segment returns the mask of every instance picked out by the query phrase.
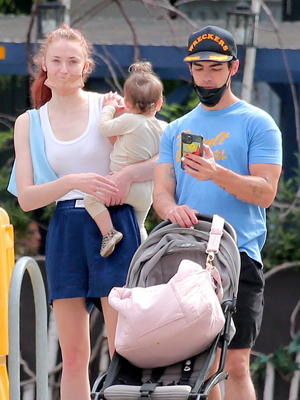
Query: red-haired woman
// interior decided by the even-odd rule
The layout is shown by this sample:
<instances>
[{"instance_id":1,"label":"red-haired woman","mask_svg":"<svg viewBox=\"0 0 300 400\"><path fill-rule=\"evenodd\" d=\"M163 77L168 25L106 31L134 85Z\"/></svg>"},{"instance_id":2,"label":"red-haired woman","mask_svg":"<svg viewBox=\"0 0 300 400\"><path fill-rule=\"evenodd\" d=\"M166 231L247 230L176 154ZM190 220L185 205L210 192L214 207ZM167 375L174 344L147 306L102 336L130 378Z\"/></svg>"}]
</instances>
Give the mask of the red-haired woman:
<instances>
[{"instance_id":1,"label":"red-haired woman","mask_svg":"<svg viewBox=\"0 0 300 400\"><path fill-rule=\"evenodd\" d=\"M100 299L108 336L110 353L114 353L114 339L117 314L108 304L107 298L111 287L124 285L130 260L139 244L139 229L131 206L122 204L132 182L153 179L154 159L128 167L109 178L109 157L112 147L108 139L99 134L97 124L104 101L104 95L83 90L84 82L93 67L90 46L80 32L64 25L47 36L34 60L39 72L32 86L32 96L35 109L20 115L16 120L14 133L16 158L15 169L16 193L21 207L25 212L56 202L57 206L49 226L46 248L46 265L49 290L49 301L54 308L63 360L63 368L61 384L61 400L88 400L90 396L88 369L90 349L88 305ZM110 257L102 258L99 253L101 235L97 226L83 206L84 194L90 194L101 199L104 193L116 229L124 233L124 239ZM8 190L13 191L13 177Z\"/></svg>"}]
</instances>

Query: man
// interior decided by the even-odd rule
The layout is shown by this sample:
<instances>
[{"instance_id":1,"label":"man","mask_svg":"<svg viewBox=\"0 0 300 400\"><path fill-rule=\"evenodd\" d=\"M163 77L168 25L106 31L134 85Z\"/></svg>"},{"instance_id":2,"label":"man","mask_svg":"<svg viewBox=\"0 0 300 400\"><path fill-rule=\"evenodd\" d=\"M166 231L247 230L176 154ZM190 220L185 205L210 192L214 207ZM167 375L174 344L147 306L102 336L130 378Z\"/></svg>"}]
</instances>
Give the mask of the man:
<instances>
[{"instance_id":1,"label":"man","mask_svg":"<svg viewBox=\"0 0 300 400\"><path fill-rule=\"evenodd\" d=\"M231 91L231 77L237 73L239 66L236 46L232 35L226 30L213 26L208 26L190 35L188 46L188 54L184 61L188 64L192 78L192 83L201 103L191 112L169 124L161 139L160 157L155 172L154 207L159 216L183 227L189 227L197 222L195 212L221 215L235 228L238 238L238 245L241 256L241 272L237 305L237 313L233 316L237 331L230 345L226 361L226 369L229 373L229 378L226 382L226 400L254 400L256 396L250 375L250 351L254 344L260 329L263 310L263 299L264 279L262 269L261 251L266 235L265 208L270 206L276 194L278 182L281 173L282 153L280 131L271 117L265 112L237 98ZM181 167L180 147L181 143L181 132L186 130L194 134L202 134L204 138L203 155L187 154Z\"/></svg>"}]
</instances>

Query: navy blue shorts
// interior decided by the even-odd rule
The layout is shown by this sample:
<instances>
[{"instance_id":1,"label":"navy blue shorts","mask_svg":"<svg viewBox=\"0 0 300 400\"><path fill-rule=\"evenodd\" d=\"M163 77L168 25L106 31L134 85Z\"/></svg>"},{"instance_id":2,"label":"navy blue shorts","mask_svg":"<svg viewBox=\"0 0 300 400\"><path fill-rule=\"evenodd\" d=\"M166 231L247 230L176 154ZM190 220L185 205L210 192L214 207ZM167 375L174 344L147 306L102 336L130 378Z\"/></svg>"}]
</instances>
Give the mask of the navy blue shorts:
<instances>
[{"instance_id":1,"label":"navy blue shorts","mask_svg":"<svg viewBox=\"0 0 300 400\"><path fill-rule=\"evenodd\" d=\"M241 268L237 300L237 312L233 315L233 319L236 329L236 333L229 346L230 349L237 349L252 348L260 331L262 321L264 304L264 290L265 280L262 267L260 263L250 258L246 253L242 252L241 255Z\"/></svg>"},{"instance_id":2,"label":"navy blue shorts","mask_svg":"<svg viewBox=\"0 0 300 400\"><path fill-rule=\"evenodd\" d=\"M87 298L96 298L107 297L113 286L124 286L132 257L140 243L140 235L134 212L131 206L127 205L117 206L109 208L114 227L124 234L123 238L109 257L104 258L100 256L100 251L102 236L95 222L84 208L74 208L76 199L58 202L50 223L47 235L46 248L46 265L49 302L55 299L82 297Z\"/></svg>"}]
</instances>

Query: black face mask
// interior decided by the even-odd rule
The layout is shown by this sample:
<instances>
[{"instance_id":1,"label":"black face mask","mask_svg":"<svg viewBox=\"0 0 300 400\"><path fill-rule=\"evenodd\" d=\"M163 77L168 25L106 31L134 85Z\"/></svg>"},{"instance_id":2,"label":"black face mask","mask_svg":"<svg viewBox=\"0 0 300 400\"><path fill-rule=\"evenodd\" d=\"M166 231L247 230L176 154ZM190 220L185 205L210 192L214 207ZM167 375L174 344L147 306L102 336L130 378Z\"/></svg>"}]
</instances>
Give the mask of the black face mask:
<instances>
[{"instance_id":1,"label":"black face mask","mask_svg":"<svg viewBox=\"0 0 300 400\"><path fill-rule=\"evenodd\" d=\"M219 88L207 89L203 87L196 85L194 81L193 77L192 80L193 87L199 99L202 104L208 107L213 107L218 104L225 92L227 88L227 84L230 76L230 71L227 79L225 84Z\"/></svg>"}]
</instances>

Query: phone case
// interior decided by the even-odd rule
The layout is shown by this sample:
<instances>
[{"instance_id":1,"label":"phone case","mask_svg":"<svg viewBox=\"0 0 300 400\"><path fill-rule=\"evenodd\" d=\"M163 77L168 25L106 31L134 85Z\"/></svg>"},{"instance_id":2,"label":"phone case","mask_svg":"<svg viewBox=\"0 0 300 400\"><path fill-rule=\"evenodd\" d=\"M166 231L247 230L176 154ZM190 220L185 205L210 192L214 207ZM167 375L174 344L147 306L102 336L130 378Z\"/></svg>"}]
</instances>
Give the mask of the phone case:
<instances>
[{"instance_id":1,"label":"phone case","mask_svg":"<svg viewBox=\"0 0 300 400\"><path fill-rule=\"evenodd\" d=\"M199 156L202 156L203 152L203 136L199 134L194 134L187 132L183 131L181 135L181 157L185 157L186 153L195 154ZM183 167L183 163L181 163L182 169Z\"/></svg>"}]
</instances>

